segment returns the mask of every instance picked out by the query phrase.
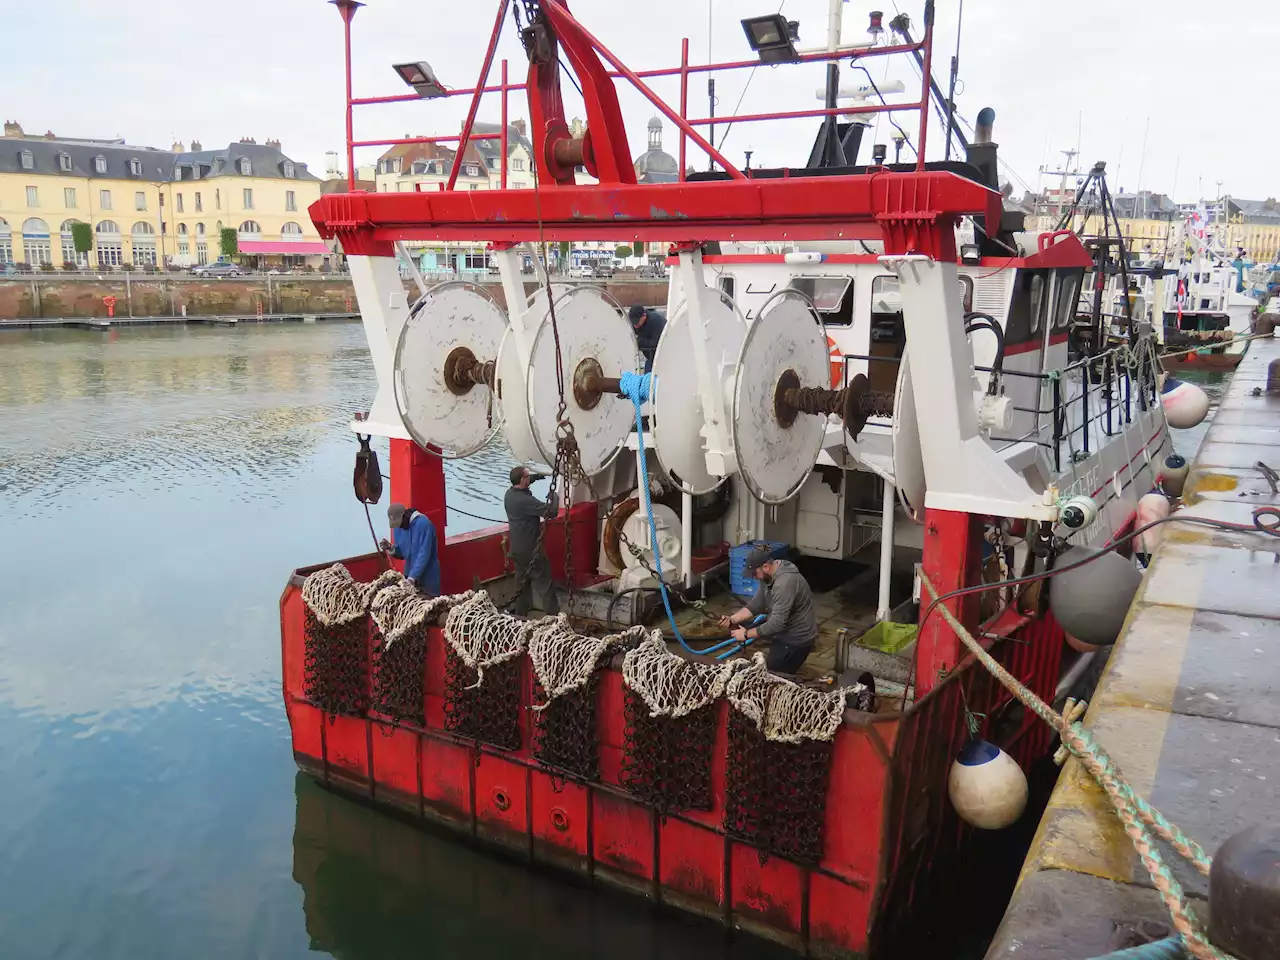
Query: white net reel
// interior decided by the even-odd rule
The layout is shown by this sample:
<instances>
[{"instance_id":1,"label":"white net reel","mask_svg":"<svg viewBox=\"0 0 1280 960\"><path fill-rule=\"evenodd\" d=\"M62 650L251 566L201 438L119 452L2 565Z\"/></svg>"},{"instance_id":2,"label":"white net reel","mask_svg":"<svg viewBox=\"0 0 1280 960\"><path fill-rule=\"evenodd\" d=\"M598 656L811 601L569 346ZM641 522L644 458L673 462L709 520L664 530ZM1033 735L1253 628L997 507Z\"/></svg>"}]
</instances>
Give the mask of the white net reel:
<instances>
[{"instance_id":1,"label":"white net reel","mask_svg":"<svg viewBox=\"0 0 1280 960\"><path fill-rule=\"evenodd\" d=\"M691 314L687 299L671 313L657 347L652 368L651 419L654 446L662 468L687 491L695 495L713 492L725 478L709 472L707 465L705 428L707 416L698 387L699 373L690 335ZM721 292L704 286L697 291L703 320L700 332L706 349L709 364L717 381L715 388L726 396L731 388L739 354L747 334L747 324L731 299Z\"/></svg>"},{"instance_id":2,"label":"white net reel","mask_svg":"<svg viewBox=\"0 0 1280 960\"><path fill-rule=\"evenodd\" d=\"M554 326L548 310L532 336L526 375L526 413L531 436L542 461L552 463L556 455L560 399L558 370L563 371L565 417L572 423L582 469L588 477L599 473L616 457L634 422L632 402L618 397L618 380L624 372L637 373L639 354L634 330L614 301L596 287L575 287L556 303ZM514 408L508 407L509 418L515 418Z\"/></svg>"},{"instance_id":3,"label":"white net reel","mask_svg":"<svg viewBox=\"0 0 1280 960\"><path fill-rule=\"evenodd\" d=\"M814 467L826 437L827 415L807 415L795 392L826 387L830 382L830 361L825 332L818 314L800 292L783 291L763 308L748 331L739 355L733 401L733 448L740 476L754 497L767 504L783 503L797 493Z\"/></svg>"},{"instance_id":4,"label":"white net reel","mask_svg":"<svg viewBox=\"0 0 1280 960\"><path fill-rule=\"evenodd\" d=\"M453 281L431 288L415 305L398 338L394 360L393 387L397 407L406 430L420 447L435 446L445 458L465 458L484 448L501 426L501 412L493 397L494 362L507 327L507 316L498 303L483 289L467 282Z\"/></svg>"}]
</instances>

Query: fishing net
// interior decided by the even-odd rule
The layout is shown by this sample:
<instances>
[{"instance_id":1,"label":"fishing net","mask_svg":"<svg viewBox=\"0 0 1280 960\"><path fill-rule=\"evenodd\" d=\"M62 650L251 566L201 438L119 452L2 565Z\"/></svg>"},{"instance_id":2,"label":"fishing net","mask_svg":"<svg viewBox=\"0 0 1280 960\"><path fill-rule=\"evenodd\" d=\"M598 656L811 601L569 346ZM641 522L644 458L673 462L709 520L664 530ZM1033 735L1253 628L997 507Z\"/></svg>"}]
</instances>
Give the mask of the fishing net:
<instances>
[{"instance_id":1,"label":"fishing net","mask_svg":"<svg viewBox=\"0 0 1280 960\"><path fill-rule=\"evenodd\" d=\"M533 704L534 718L534 755L540 762L582 780L593 781L599 779L599 740L596 716L596 691L600 674L615 651L633 646L643 640L643 627L634 627L622 633L598 638L581 636L574 632L565 615L543 619L533 629L529 639L528 652L534 678Z\"/></svg>"},{"instance_id":2,"label":"fishing net","mask_svg":"<svg viewBox=\"0 0 1280 960\"><path fill-rule=\"evenodd\" d=\"M842 721L847 696L858 694L856 686L824 692L801 686L767 672L762 654L757 653L750 664L735 672L727 683L726 696L730 703L724 825L727 833L756 847L762 859L772 854L803 863L816 863L822 859L825 806L834 736Z\"/></svg>"},{"instance_id":3,"label":"fishing net","mask_svg":"<svg viewBox=\"0 0 1280 960\"><path fill-rule=\"evenodd\" d=\"M625 693L624 752L620 779L623 787L664 814L670 810L711 810L713 803L711 767L716 734L717 711L710 706L721 696L736 666L731 663L712 665L685 660L671 653L656 630L640 645L627 653L622 664Z\"/></svg>"},{"instance_id":4,"label":"fishing net","mask_svg":"<svg viewBox=\"0 0 1280 960\"><path fill-rule=\"evenodd\" d=\"M391 719L393 729L402 721L422 726L425 722L425 668L427 632L444 612L474 596L471 592L454 596L426 597L413 585L401 579L377 591L370 604L370 614L375 627L372 657L372 709Z\"/></svg>"},{"instance_id":5,"label":"fishing net","mask_svg":"<svg viewBox=\"0 0 1280 960\"><path fill-rule=\"evenodd\" d=\"M522 665L520 656L525 650L533 625L522 619L499 612L486 592L480 591L452 608L447 617L444 633L446 644L445 673L445 728L460 736L509 750L518 750L521 745L520 716L522 696Z\"/></svg>"},{"instance_id":6,"label":"fishing net","mask_svg":"<svg viewBox=\"0 0 1280 960\"><path fill-rule=\"evenodd\" d=\"M364 715L370 704L369 601L377 592L393 583L399 574L389 571L370 583L358 583L341 563L309 574L302 587L304 606L304 696L330 717Z\"/></svg>"}]
</instances>

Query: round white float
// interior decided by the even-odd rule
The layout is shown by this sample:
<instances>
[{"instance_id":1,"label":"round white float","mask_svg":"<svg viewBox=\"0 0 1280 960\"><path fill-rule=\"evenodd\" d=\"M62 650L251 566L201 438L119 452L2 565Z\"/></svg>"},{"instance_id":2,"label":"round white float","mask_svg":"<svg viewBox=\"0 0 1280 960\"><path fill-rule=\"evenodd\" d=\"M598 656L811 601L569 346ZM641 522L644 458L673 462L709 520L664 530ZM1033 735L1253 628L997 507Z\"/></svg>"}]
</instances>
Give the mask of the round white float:
<instances>
[{"instance_id":1,"label":"round white float","mask_svg":"<svg viewBox=\"0 0 1280 960\"><path fill-rule=\"evenodd\" d=\"M925 510L926 480L922 456L920 434L908 357L905 353L900 362L895 390L894 414L892 424L892 453L896 486L900 500L908 517L918 524L924 524Z\"/></svg>"},{"instance_id":2,"label":"round white float","mask_svg":"<svg viewBox=\"0 0 1280 960\"><path fill-rule=\"evenodd\" d=\"M482 363L495 361L507 326L507 317L497 302L481 288L461 280L434 286L416 303L397 340L393 371L393 391L400 416L411 437L422 447L435 446L445 458L469 457L486 445L501 426L501 413L489 388L480 383L463 390L449 384L445 367L454 359L465 354Z\"/></svg>"},{"instance_id":3,"label":"round white float","mask_svg":"<svg viewBox=\"0 0 1280 960\"><path fill-rule=\"evenodd\" d=\"M829 354L824 329L814 309L800 294L781 295L765 306L760 316L750 325L739 355L733 407L733 438L738 470L752 496L766 504L781 504L797 493L813 469L825 438L827 417L798 413L788 426L780 421L775 410L775 396L785 373L801 387L828 387L830 380Z\"/></svg>"},{"instance_id":4,"label":"round white float","mask_svg":"<svg viewBox=\"0 0 1280 960\"><path fill-rule=\"evenodd\" d=\"M1136 512L1135 527L1140 528L1169 517L1171 513L1171 506L1168 498L1163 492L1151 491L1138 500ZM1153 553L1163 537L1165 527L1162 525L1156 526L1135 538L1134 546L1137 551L1148 554Z\"/></svg>"},{"instance_id":5,"label":"round white float","mask_svg":"<svg viewBox=\"0 0 1280 960\"><path fill-rule=\"evenodd\" d=\"M1029 792L1026 776L1016 762L1005 752L989 742L974 739L968 742L952 765L948 783L949 797L958 814L967 822L980 829L991 830L1002 829L1016 822L1026 807Z\"/></svg>"},{"instance_id":6,"label":"round white float","mask_svg":"<svg viewBox=\"0 0 1280 960\"><path fill-rule=\"evenodd\" d=\"M705 441L701 431L706 421L698 385L699 376L689 332L690 314L687 302L669 316L654 357L651 392L651 425L656 453L663 469L681 482L686 490L695 495L712 492L725 478L708 473L704 452ZM711 370L733 369L747 333L747 324L734 305L717 291L704 287L700 292L707 355Z\"/></svg>"},{"instance_id":7,"label":"round white float","mask_svg":"<svg viewBox=\"0 0 1280 960\"><path fill-rule=\"evenodd\" d=\"M1207 415L1210 403L1206 393L1196 385L1168 376L1161 387L1161 401L1168 424L1174 428L1187 429L1199 425Z\"/></svg>"},{"instance_id":8,"label":"round white float","mask_svg":"<svg viewBox=\"0 0 1280 960\"><path fill-rule=\"evenodd\" d=\"M631 401L607 394L584 406L574 394L574 379L594 363L600 376L617 379L625 371L638 372L639 351L634 331L619 309L594 287L578 287L557 301L555 330L549 316L544 319L533 338L526 378L528 417L534 442L545 461L553 462L556 450L559 397L557 374L556 330L558 334L568 420L572 423L583 470L589 476L599 473L616 457L635 420Z\"/></svg>"}]
</instances>

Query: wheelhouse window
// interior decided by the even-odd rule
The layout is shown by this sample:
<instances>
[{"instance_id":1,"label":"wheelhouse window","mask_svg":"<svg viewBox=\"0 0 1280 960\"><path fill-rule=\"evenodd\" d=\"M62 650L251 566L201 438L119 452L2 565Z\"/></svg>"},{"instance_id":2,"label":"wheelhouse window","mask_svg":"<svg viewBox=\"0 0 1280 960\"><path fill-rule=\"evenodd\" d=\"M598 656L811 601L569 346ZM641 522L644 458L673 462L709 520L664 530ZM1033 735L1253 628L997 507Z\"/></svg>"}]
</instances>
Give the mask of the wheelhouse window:
<instances>
[{"instance_id":1,"label":"wheelhouse window","mask_svg":"<svg viewBox=\"0 0 1280 960\"><path fill-rule=\"evenodd\" d=\"M1083 268L1058 270L1057 280L1058 284L1055 299L1052 329L1056 331L1067 330L1073 321L1076 313L1084 272Z\"/></svg>"},{"instance_id":2,"label":"wheelhouse window","mask_svg":"<svg viewBox=\"0 0 1280 960\"><path fill-rule=\"evenodd\" d=\"M1043 329L1044 317L1049 305L1048 288L1049 271L1018 269L1010 303L1008 320L1005 331L1006 345L1024 343L1036 339Z\"/></svg>"},{"instance_id":3,"label":"wheelhouse window","mask_svg":"<svg viewBox=\"0 0 1280 960\"><path fill-rule=\"evenodd\" d=\"M823 323L829 325L848 325L852 323L853 285L851 276L794 276L787 287L803 294L810 300L821 317Z\"/></svg>"}]
</instances>

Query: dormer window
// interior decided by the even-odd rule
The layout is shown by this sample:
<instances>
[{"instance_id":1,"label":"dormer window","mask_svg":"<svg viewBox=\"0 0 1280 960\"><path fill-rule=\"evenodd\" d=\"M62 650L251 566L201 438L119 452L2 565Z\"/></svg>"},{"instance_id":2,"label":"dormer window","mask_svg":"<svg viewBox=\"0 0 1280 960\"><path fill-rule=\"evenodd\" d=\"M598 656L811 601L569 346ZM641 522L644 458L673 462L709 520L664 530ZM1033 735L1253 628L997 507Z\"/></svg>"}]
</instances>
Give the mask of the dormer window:
<instances>
[{"instance_id":1,"label":"dormer window","mask_svg":"<svg viewBox=\"0 0 1280 960\"><path fill-rule=\"evenodd\" d=\"M72 168L72 164L71 157L66 153L59 153L58 156L59 169L63 172L71 172Z\"/></svg>"},{"instance_id":2,"label":"dormer window","mask_svg":"<svg viewBox=\"0 0 1280 960\"><path fill-rule=\"evenodd\" d=\"M465 164L464 171L466 175L474 177L480 175L480 170L478 164Z\"/></svg>"},{"instance_id":3,"label":"dormer window","mask_svg":"<svg viewBox=\"0 0 1280 960\"><path fill-rule=\"evenodd\" d=\"M33 154L28 150L24 150L20 152L20 164L22 169L27 170L32 170L34 167L34 163Z\"/></svg>"},{"instance_id":4,"label":"dormer window","mask_svg":"<svg viewBox=\"0 0 1280 960\"><path fill-rule=\"evenodd\" d=\"M138 158L133 158L129 160L130 172L133 177L141 177L143 172L142 162Z\"/></svg>"},{"instance_id":5,"label":"dormer window","mask_svg":"<svg viewBox=\"0 0 1280 960\"><path fill-rule=\"evenodd\" d=\"M252 173L251 161L247 158L241 158L239 161L239 171L242 176L250 176Z\"/></svg>"},{"instance_id":6,"label":"dormer window","mask_svg":"<svg viewBox=\"0 0 1280 960\"><path fill-rule=\"evenodd\" d=\"M283 165L284 176L287 178L294 178L295 174L295 168L293 163L286 161Z\"/></svg>"},{"instance_id":7,"label":"dormer window","mask_svg":"<svg viewBox=\"0 0 1280 960\"><path fill-rule=\"evenodd\" d=\"M107 171L106 157L99 155L94 158L94 169L97 174L105 174Z\"/></svg>"}]
</instances>

